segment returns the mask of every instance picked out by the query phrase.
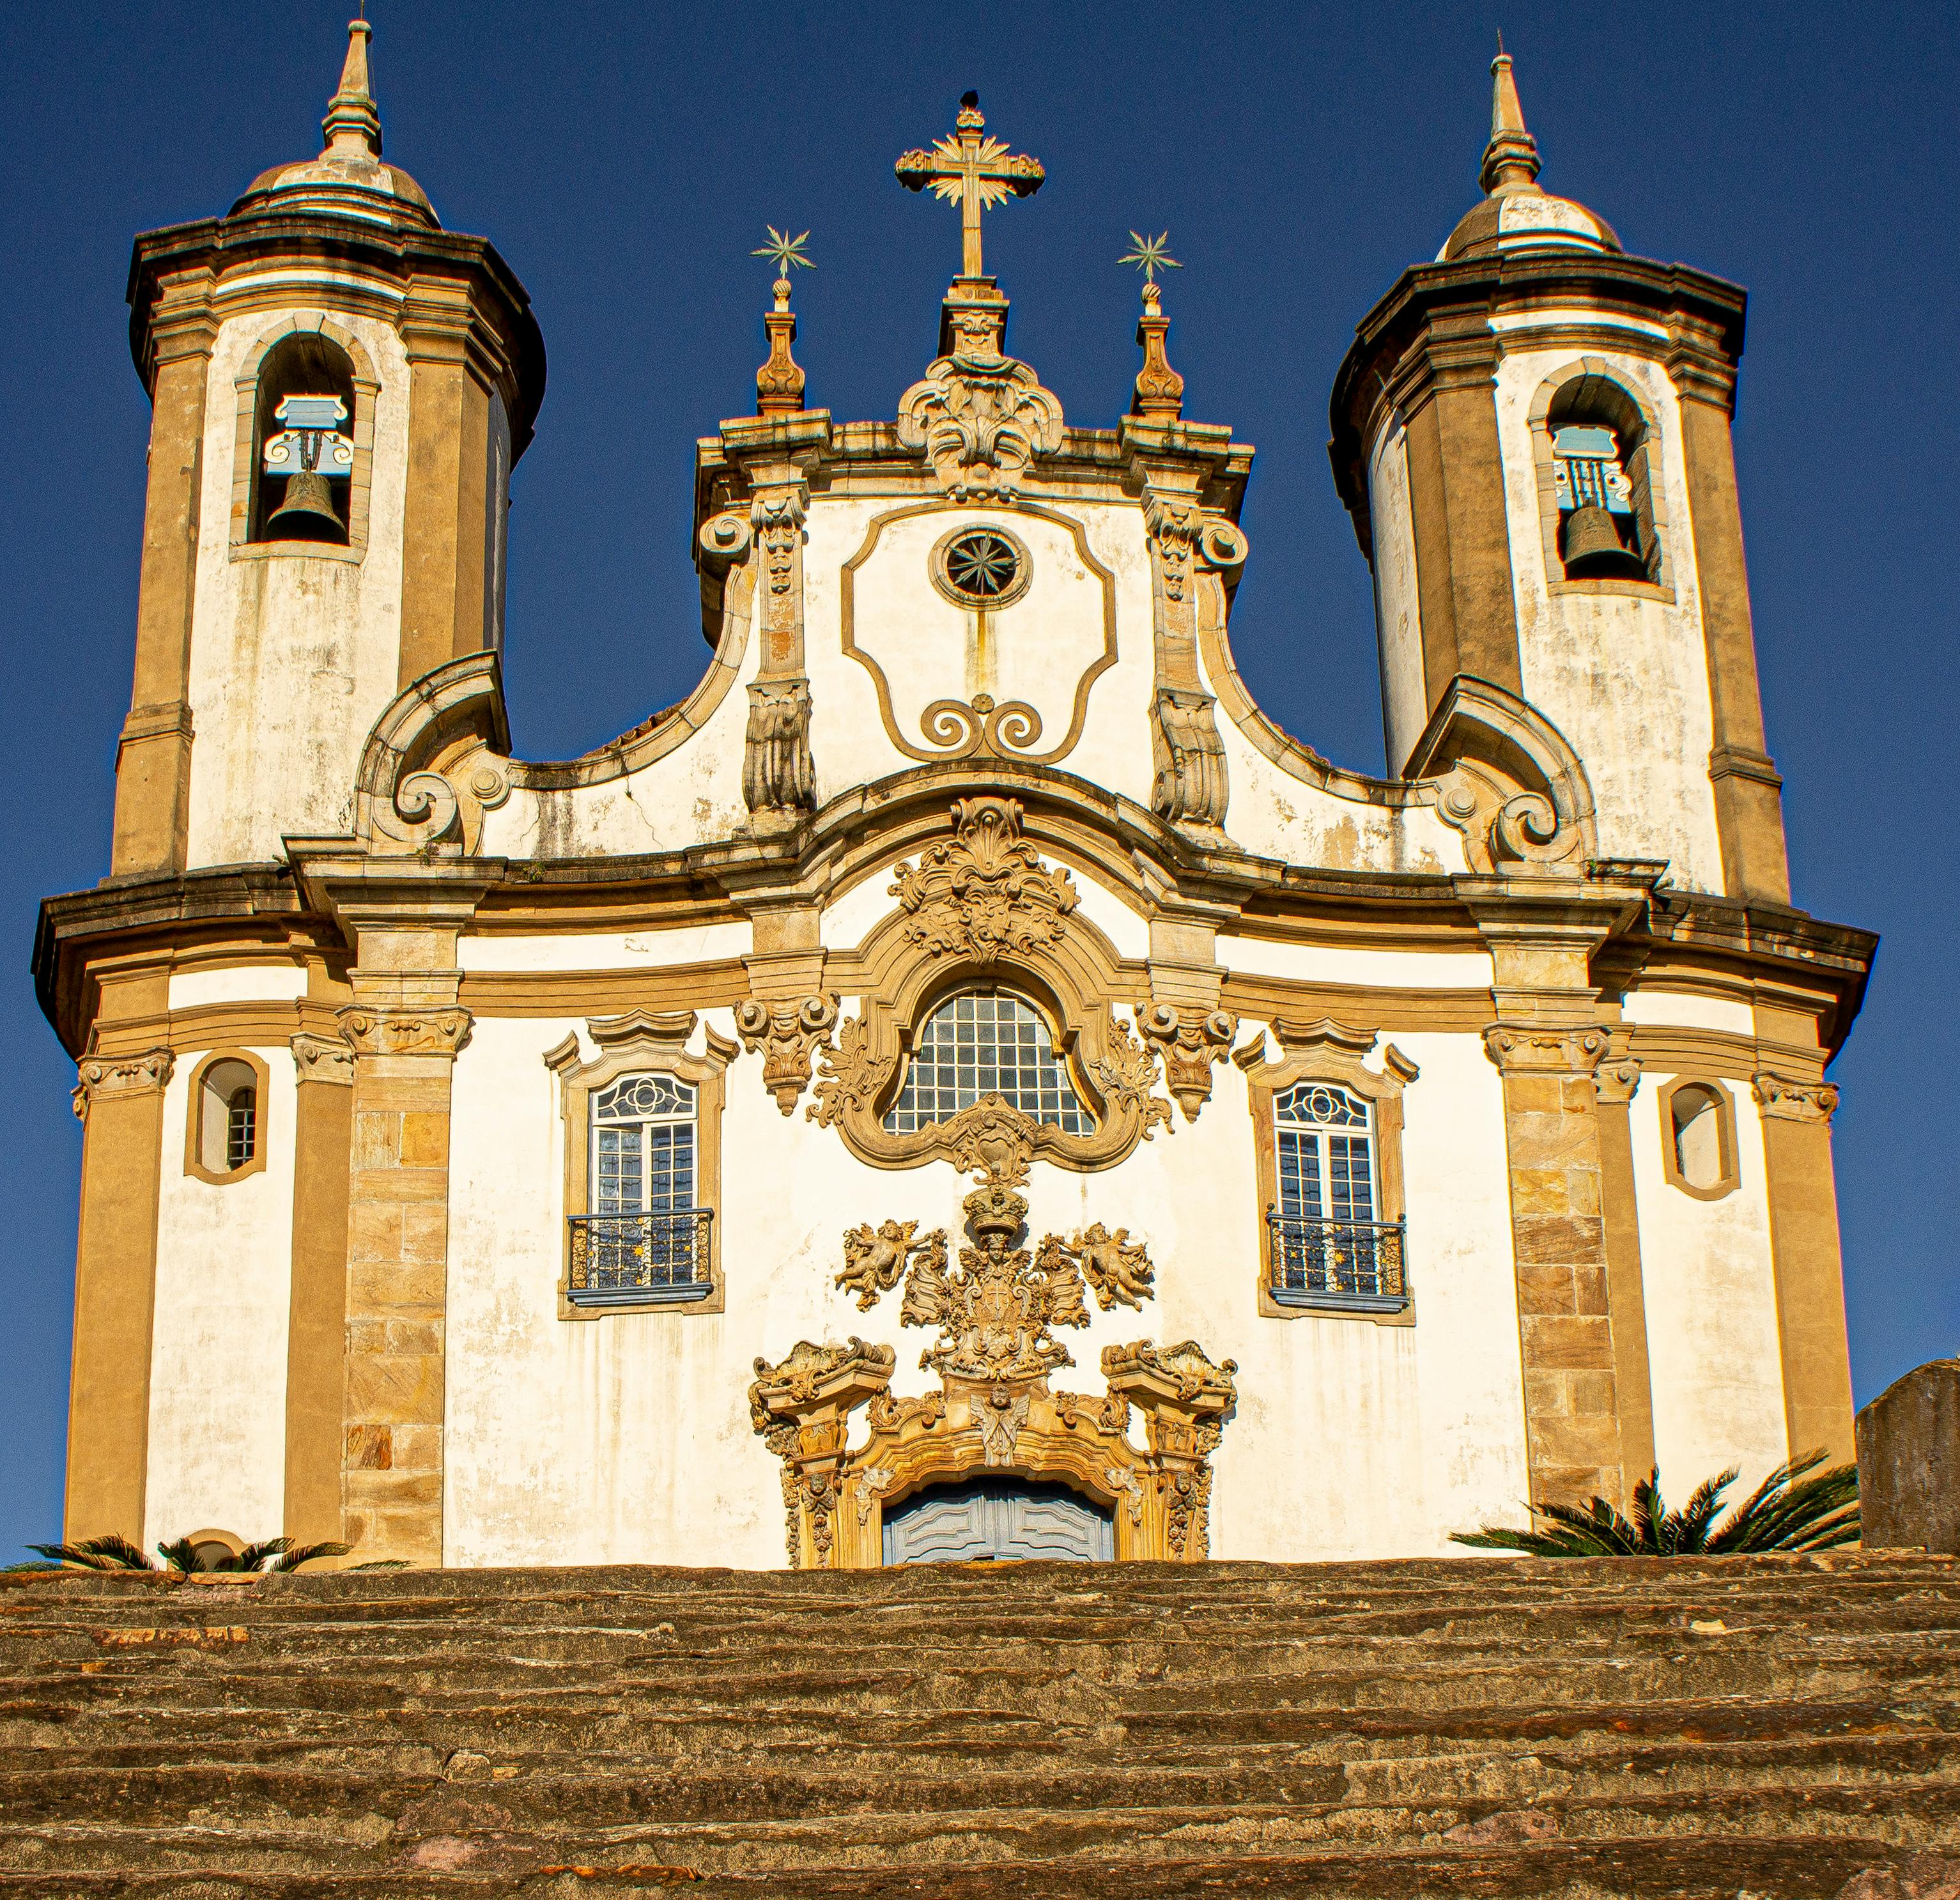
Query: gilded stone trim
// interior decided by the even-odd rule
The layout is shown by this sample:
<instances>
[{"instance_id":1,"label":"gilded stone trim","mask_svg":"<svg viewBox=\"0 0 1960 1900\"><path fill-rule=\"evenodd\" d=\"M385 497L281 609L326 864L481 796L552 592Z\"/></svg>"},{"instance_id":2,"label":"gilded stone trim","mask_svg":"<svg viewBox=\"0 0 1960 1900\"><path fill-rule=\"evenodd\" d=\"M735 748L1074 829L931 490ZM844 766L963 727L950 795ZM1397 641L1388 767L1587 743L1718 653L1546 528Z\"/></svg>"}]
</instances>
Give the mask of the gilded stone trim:
<instances>
[{"instance_id":1,"label":"gilded stone trim","mask_svg":"<svg viewBox=\"0 0 1960 1900\"><path fill-rule=\"evenodd\" d=\"M1034 751L1044 730L1039 713L1025 701L997 703L984 694L969 703L947 699L931 703L921 715L921 736L937 743L938 750L915 744L901 731L893 708L889 680L877 659L857 644L854 629L856 573L873 554L886 527L897 521L959 506L952 500L913 504L886 511L873 518L859 548L844 564L839 577L842 651L870 673L885 732L895 747L909 759L924 762L981 756L1039 764L1055 764L1072 752L1085 726L1090 693L1097 679L1117 663L1118 640L1114 575L1091 549L1081 521L1035 503L988 498L978 505L1024 514L1059 525L1071 532L1078 557L1101 585L1103 597L1104 650L1079 677L1074 695L1071 724L1061 742L1045 751ZM990 525L982 519L969 524L975 527Z\"/></svg>"}]
</instances>

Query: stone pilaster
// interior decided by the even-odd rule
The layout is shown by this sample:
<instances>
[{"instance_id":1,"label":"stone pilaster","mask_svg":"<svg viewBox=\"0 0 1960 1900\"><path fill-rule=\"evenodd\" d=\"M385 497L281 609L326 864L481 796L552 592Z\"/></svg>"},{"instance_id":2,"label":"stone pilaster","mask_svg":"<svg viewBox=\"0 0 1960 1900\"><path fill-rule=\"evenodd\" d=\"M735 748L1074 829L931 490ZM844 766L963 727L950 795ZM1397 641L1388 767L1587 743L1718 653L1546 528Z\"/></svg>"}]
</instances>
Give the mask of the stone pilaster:
<instances>
[{"instance_id":1,"label":"stone pilaster","mask_svg":"<svg viewBox=\"0 0 1960 1900\"><path fill-rule=\"evenodd\" d=\"M1793 1456L1822 1447L1834 1464L1853 1461L1857 1453L1830 1125L1838 1090L1815 1074L1764 1070L1752 1078L1761 1117L1788 1444Z\"/></svg>"},{"instance_id":2,"label":"stone pilaster","mask_svg":"<svg viewBox=\"0 0 1960 1900\"><path fill-rule=\"evenodd\" d=\"M73 1100L84 1129L78 1245L64 1536L72 1541L116 1533L144 1545L147 1450L164 1096L174 1064L170 1051L159 1047L137 1053L84 1058Z\"/></svg>"},{"instance_id":3,"label":"stone pilaster","mask_svg":"<svg viewBox=\"0 0 1960 1900\"><path fill-rule=\"evenodd\" d=\"M344 1042L303 1033L291 1039L296 1084L292 1249L287 1376L284 1534L303 1544L342 1539L342 1413L345 1374L349 1162L354 1055Z\"/></svg>"},{"instance_id":4,"label":"stone pilaster","mask_svg":"<svg viewBox=\"0 0 1960 1900\"><path fill-rule=\"evenodd\" d=\"M339 1013L342 1033L354 1051L341 1486L347 1537L362 1561L394 1558L432 1567L442 1563L447 1241L452 1071L454 1058L467 1039L471 1018L465 1010L430 1004L380 1007L361 1002Z\"/></svg>"},{"instance_id":5,"label":"stone pilaster","mask_svg":"<svg viewBox=\"0 0 1960 1900\"><path fill-rule=\"evenodd\" d=\"M1656 1462L1651 1373L1644 1302L1644 1283L1635 1185L1630 1106L1640 1084L1642 1065L1630 1055L1610 1049L1593 1075L1599 1129L1604 1243L1626 1492L1622 1508L1631 1509L1632 1487L1651 1473Z\"/></svg>"}]
</instances>

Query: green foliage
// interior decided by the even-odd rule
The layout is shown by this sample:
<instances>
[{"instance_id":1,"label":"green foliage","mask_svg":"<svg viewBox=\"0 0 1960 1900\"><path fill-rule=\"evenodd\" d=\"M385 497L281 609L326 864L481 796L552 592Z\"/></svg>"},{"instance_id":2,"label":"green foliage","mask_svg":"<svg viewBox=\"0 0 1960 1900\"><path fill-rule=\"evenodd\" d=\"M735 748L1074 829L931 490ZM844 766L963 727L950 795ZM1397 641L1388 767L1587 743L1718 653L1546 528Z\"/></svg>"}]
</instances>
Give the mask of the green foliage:
<instances>
[{"instance_id":1,"label":"green foliage","mask_svg":"<svg viewBox=\"0 0 1960 1900\"><path fill-rule=\"evenodd\" d=\"M1538 1523L1526 1530L1487 1526L1475 1533L1453 1533L1452 1541L1464 1545L1551 1557L1670 1556L1831 1549L1854 1542L1860 1533L1857 1467L1850 1464L1818 1471L1827 1453L1816 1449L1775 1469L1723 1523L1715 1525L1723 1496L1739 1475L1733 1467L1699 1485L1682 1510L1668 1511L1659 1491L1658 1468L1635 1488L1633 1520L1597 1494L1583 1507L1554 1504L1529 1507Z\"/></svg>"},{"instance_id":2,"label":"green foliage","mask_svg":"<svg viewBox=\"0 0 1960 1900\"><path fill-rule=\"evenodd\" d=\"M112 1534L75 1543L36 1544L27 1546L43 1557L72 1567L102 1571L167 1571L171 1574L273 1574L293 1571L317 1558L348 1555L352 1547L332 1540L299 1546L283 1537L248 1545L235 1555L228 1552L215 1561L202 1561L190 1538L186 1537L156 1547L164 1561L161 1565L122 1536Z\"/></svg>"}]
</instances>

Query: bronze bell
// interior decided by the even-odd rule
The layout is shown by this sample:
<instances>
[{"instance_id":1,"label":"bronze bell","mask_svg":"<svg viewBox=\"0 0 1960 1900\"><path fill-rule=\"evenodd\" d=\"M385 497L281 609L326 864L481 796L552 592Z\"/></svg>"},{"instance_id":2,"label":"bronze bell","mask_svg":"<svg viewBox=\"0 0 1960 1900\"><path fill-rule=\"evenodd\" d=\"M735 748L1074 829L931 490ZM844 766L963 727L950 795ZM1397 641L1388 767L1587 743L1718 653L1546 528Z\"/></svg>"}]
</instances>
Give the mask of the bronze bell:
<instances>
[{"instance_id":1,"label":"bronze bell","mask_svg":"<svg viewBox=\"0 0 1960 1900\"><path fill-rule=\"evenodd\" d=\"M1573 511L1564 526L1563 558L1568 579L1645 578L1645 569L1638 556L1624 545L1612 514L1605 507L1587 503Z\"/></svg>"},{"instance_id":2,"label":"bronze bell","mask_svg":"<svg viewBox=\"0 0 1960 1900\"><path fill-rule=\"evenodd\" d=\"M269 538L339 543L345 539L345 525L333 508L329 479L317 470L302 469L289 476L282 504L267 520Z\"/></svg>"}]
</instances>

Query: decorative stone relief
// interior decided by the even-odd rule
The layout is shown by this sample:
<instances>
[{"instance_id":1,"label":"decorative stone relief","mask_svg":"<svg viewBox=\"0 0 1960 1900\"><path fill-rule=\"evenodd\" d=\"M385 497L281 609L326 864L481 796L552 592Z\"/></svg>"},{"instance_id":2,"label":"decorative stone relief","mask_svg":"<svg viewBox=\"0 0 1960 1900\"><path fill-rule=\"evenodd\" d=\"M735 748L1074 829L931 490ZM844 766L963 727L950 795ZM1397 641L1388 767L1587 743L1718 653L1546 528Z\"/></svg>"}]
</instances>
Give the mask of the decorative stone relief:
<instances>
[{"instance_id":1,"label":"decorative stone relief","mask_svg":"<svg viewBox=\"0 0 1960 1900\"><path fill-rule=\"evenodd\" d=\"M1215 720L1215 701L1208 693L1161 686L1153 699L1153 810L1167 823L1221 829L1230 796L1227 757Z\"/></svg>"},{"instance_id":2,"label":"decorative stone relief","mask_svg":"<svg viewBox=\"0 0 1960 1900\"><path fill-rule=\"evenodd\" d=\"M943 1275L946 1263L947 1236L943 1229L918 1238L916 1220L901 1223L887 1220L875 1230L866 1224L848 1230L844 1237L845 1265L835 1283L854 1293L861 1310L874 1307L880 1294L893 1290L916 1259L922 1260L929 1272L936 1258L937 1271Z\"/></svg>"},{"instance_id":3,"label":"decorative stone relief","mask_svg":"<svg viewBox=\"0 0 1960 1900\"><path fill-rule=\"evenodd\" d=\"M1061 405L1027 364L1000 354L999 342L1005 307L954 304L949 307L955 343L953 354L934 361L923 380L907 390L899 406L897 429L901 444L928 457L941 488L956 502L1013 498L1032 458L1058 450L1066 433Z\"/></svg>"},{"instance_id":4,"label":"decorative stone relief","mask_svg":"<svg viewBox=\"0 0 1960 1900\"><path fill-rule=\"evenodd\" d=\"M1237 1016L1223 1009L1204 1012L1158 1003L1140 1018L1144 1035L1157 1045L1163 1056L1167 1087L1182 1107L1186 1122L1193 1122L1211 1093L1211 1066L1227 1058L1239 1027Z\"/></svg>"},{"instance_id":5,"label":"decorative stone relief","mask_svg":"<svg viewBox=\"0 0 1960 1900\"><path fill-rule=\"evenodd\" d=\"M381 1010L357 1006L339 1010L336 1017L344 1037L357 1055L436 1055L453 1057L468 1043L473 1019L469 1011L461 1008L425 1010Z\"/></svg>"},{"instance_id":6,"label":"decorative stone relief","mask_svg":"<svg viewBox=\"0 0 1960 1900\"><path fill-rule=\"evenodd\" d=\"M87 1057L78 1065L78 1082L72 1093L72 1105L77 1119L86 1124L90 1103L97 1096L129 1094L160 1090L167 1087L174 1071L174 1057L170 1051L160 1048L133 1056L111 1058Z\"/></svg>"},{"instance_id":7,"label":"decorative stone relief","mask_svg":"<svg viewBox=\"0 0 1960 1900\"><path fill-rule=\"evenodd\" d=\"M793 825L814 807L814 772L809 741L811 702L807 680L798 679L753 681L748 688L751 702L745 740L742 782L745 801L759 828Z\"/></svg>"},{"instance_id":8,"label":"decorative stone relief","mask_svg":"<svg viewBox=\"0 0 1960 1900\"><path fill-rule=\"evenodd\" d=\"M826 1044L819 1050L823 1068L807 1115L822 1127L840 1122L854 1109L861 1115L868 1115L878 1093L896 1066L896 1058L878 1056L873 1050L862 1017L844 1019L838 1023L834 1044Z\"/></svg>"},{"instance_id":9,"label":"decorative stone relief","mask_svg":"<svg viewBox=\"0 0 1960 1900\"><path fill-rule=\"evenodd\" d=\"M1182 603L1187 600L1194 551L1203 525L1202 514L1195 504L1153 494L1146 504L1145 527L1150 542L1157 577L1167 603Z\"/></svg>"},{"instance_id":10,"label":"decorative stone relief","mask_svg":"<svg viewBox=\"0 0 1960 1900\"><path fill-rule=\"evenodd\" d=\"M1048 870L1032 845L1020 835L1024 808L1016 800L985 797L959 800L953 810L956 838L932 845L916 865L902 861L890 890L912 920L906 934L935 957L953 952L990 965L1006 953L1025 957L1037 947L1061 940L1064 919L1080 901L1068 871Z\"/></svg>"},{"instance_id":11,"label":"decorative stone relief","mask_svg":"<svg viewBox=\"0 0 1960 1900\"><path fill-rule=\"evenodd\" d=\"M1752 1091L1765 1118L1829 1125L1838 1102L1839 1091L1834 1085L1819 1080L1791 1077L1762 1071L1752 1077Z\"/></svg>"},{"instance_id":12,"label":"decorative stone relief","mask_svg":"<svg viewBox=\"0 0 1960 1900\"><path fill-rule=\"evenodd\" d=\"M301 1033L289 1039L298 1080L351 1085L353 1080L354 1052L345 1040L329 1039Z\"/></svg>"},{"instance_id":13,"label":"decorative stone relief","mask_svg":"<svg viewBox=\"0 0 1960 1900\"><path fill-rule=\"evenodd\" d=\"M752 529L763 552L765 593L773 600L787 601L792 594L804 534L805 504L800 486L761 492L753 499L751 512Z\"/></svg>"},{"instance_id":14,"label":"decorative stone relief","mask_svg":"<svg viewBox=\"0 0 1960 1900\"><path fill-rule=\"evenodd\" d=\"M773 1094L782 1115L788 1117L811 1078L813 1052L838 1023L838 1004L835 995L824 993L788 1001L749 999L740 1005L736 1014L737 1027L745 1046L752 1052L759 1049L763 1052L763 1084Z\"/></svg>"},{"instance_id":15,"label":"decorative stone relief","mask_svg":"<svg viewBox=\"0 0 1960 1900\"><path fill-rule=\"evenodd\" d=\"M1115 1516L1118 1558L1199 1561L1206 1554L1210 1457L1236 1397L1231 1361L1217 1367L1191 1341L1162 1349L1148 1341L1106 1350L1101 1363L1110 1391L1099 1399L1048 1389L1048 1374L1074 1362L1055 1331L1087 1326L1090 1292L1106 1311L1149 1297L1152 1272L1144 1246L1098 1224L1068 1240L1048 1235L1034 1251L1026 1246L1025 1198L996 1182L965 1197L966 1244L950 1269L945 1231L918 1235L915 1221L858 1227L845 1235L845 1284L867 1306L904 1280L901 1322L936 1332L921 1365L939 1374L942 1390L918 1398L895 1399L888 1390L895 1355L886 1347L800 1344L778 1366L759 1359L749 1397L753 1426L780 1459L793 1567L871 1567L880 1564L885 1501L978 1469L1058 1478L1099 1501ZM858 1450L846 1449L848 1412L863 1403L870 1436ZM1147 1450L1133 1446L1126 1435L1132 1407L1145 1415Z\"/></svg>"},{"instance_id":16,"label":"decorative stone relief","mask_svg":"<svg viewBox=\"0 0 1960 1900\"><path fill-rule=\"evenodd\" d=\"M1624 1103L1631 1100L1637 1091L1643 1068L1639 1059L1627 1054L1608 1055L1594 1073L1593 1079L1596 1096L1602 1103Z\"/></svg>"}]
</instances>

